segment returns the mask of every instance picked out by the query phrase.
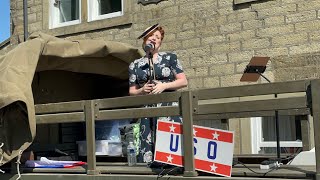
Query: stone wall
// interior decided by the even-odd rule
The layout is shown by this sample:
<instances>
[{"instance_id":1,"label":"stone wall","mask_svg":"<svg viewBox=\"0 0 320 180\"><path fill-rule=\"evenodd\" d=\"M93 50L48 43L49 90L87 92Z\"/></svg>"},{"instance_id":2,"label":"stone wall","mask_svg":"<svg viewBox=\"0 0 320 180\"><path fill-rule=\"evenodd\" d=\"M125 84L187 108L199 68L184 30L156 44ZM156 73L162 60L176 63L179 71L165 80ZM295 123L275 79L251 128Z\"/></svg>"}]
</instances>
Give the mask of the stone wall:
<instances>
[{"instance_id":1,"label":"stone wall","mask_svg":"<svg viewBox=\"0 0 320 180\"><path fill-rule=\"evenodd\" d=\"M271 81L283 81L319 77L319 70L318 55L320 48L320 4L318 0L261 0L235 5L233 0L166 0L156 4L145 5L137 4L137 0L124 0L125 6L124 17L108 19L92 22L86 22L85 14L82 15L83 22L77 25L54 29L49 29L48 24L49 12L48 1L36 0L28 0L28 16L29 24L28 29L30 33L39 31L69 39L100 39L118 41L141 47L141 40L136 39L144 29L156 23L160 23L164 28L166 32L162 47L162 51L175 51L182 63L189 81L189 89L233 86L247 84L239 81L245 67L253 56L270 56L271 60L265 74ZM11 0L12 24L13 33L10 44L15 45L23 41L23 5L21 0ZM240 121L232 121L230 126L237 131L248 131L249 125L241 125ZM257 83L266 83L264 79ZM85 0L80 0L85 7ZM237 145L237 152L242 152ZM307 66L307 74L305 72Z\"/></svg>"},{"instance_id":2,"label":"stone wall","mask_svg":"<svg viewBox=\"0 0 320 180\"><path fill-rule=\"evenodd\" d=\"M273 81L281 81L272 71L272 63L280 56L295 56L301 54L310 54L320 51L320 34L318 30L320 26L320 6L317 0L308 0L304 1L296 0L266 0L256 1L243 4L233 4L233 0L171 0L163 1L157 4L142 5L133 0L124 0L126 20L121 20L116 24L117 18L88 23L84 22L79 25L49 30L48 25L48 2L39 0L28 0L28 9L29 33L40 31L62 37L74 39L101 39L118 41L128 43L140 47L141 41L135 38L147 27L158 22L165 28L166 33L162 48L163 51L175 51L182 62L189 80L189 89L239 85L245 84L239 82L243 69L253 55L272 57L269 71L266 75ZM11 0L13 34L11 38L11 44L17 44L23 41L23 1ZM112 21L117 25L111 26L106 25Z\"/></svg>"}]
</instances>

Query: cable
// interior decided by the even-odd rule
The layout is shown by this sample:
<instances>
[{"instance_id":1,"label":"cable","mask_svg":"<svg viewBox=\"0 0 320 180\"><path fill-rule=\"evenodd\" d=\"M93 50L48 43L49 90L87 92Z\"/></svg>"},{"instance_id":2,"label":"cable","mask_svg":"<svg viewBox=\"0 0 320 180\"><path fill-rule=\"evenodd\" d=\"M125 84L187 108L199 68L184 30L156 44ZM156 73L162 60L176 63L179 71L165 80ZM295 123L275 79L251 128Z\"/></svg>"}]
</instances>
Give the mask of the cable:
<instances>
[{"instance_id":1,"label":"cable","mask_svg":"<svg viewBox=\"0 0 320 180\"><path fill-rule=\"evenodd\" d=\"M258 172L255 171L250 168L243 163L239 161L236 161L252 172L256 174L262 175L261 174L264 176L265 176L270 172L276 170L278 170L278 167L271 168L270 170L264 173Z\"/></svg>"},{"instance_id":2,"label":"cable","mask_svg":"<svg viewBox=\"0 0 320 180\"><path fill-rule=\"evenodd\" d=\"M161 178L163 175L162 174L165 170L164 168L157 176L157 180Z\"/></svg>"},{"instance_id":3,"label":"cable","mask_svg":"<svg viewBox=\"0 0 320 180\"><path fill-rule=\"evenodd\" d=\"M181 168L179 167L172 167L174 168L166 169L164 168L157 176L157 180L165 176L169 175L169 173L175 170ZM164 175L163 173L167 170L168 170ZM170 178L169 176L167 180L171 179ZM162 169L164 166L163 164Z\"/></svg>"},{"instance_id":4,"label":"cable","mask_svg":"<svg viewBox=\"0 0 320 180\"><path fill-rule=\"evenodd\" d=\"M294 159L295 156L301 152L300 150L302 149L298 148L297 148L295 152L288 156L285 160L289 160L288 161L287 165L290 165L292 161L290 160Z\"/></svg>"},{"instance_id":5,"label":"cable","mask_svg":"<svg viewBox=\"0 0 320 180\"><path fill-rule=\"evenodd\" d=\"M22 163L20 162L23 151L24 150L20 150L19 153L19 155L18 155L16 163L17 163L17 172L18 176L16 180L18 180L22 177L21 176L19 165Z\"/></svg>"}]
</instances>

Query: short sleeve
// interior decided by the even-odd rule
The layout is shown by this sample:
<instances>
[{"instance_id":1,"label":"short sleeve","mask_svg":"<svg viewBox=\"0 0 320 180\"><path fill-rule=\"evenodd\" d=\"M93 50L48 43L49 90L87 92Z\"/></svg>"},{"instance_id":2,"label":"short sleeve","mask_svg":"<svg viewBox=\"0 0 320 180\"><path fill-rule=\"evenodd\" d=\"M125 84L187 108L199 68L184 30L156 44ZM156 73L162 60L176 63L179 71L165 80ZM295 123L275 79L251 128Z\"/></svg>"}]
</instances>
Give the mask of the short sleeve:
<instances>
[{"instance_id":1,"label":"short sleeve","mask_svg":"<svg viewBox=\"0 0 320 180\"><path fill-rule=\"evenodd\" d=\"M178 59L176 54L169 54L170 57L171 55L170 60L171 70L172 70L174 74L176 74L183 73L183 69L181 64L179 60L180 59Z\"/></svg>"},{"instance_id":2,"label":"short sleeve","mask_svg":"<svg viewBox=\"0 0 320 180\"><path fill-rule=\"evenodd\" d=\"M134 86L136 83L137 85L136 81L137 77L136 79L135 66L134 62L132 62L129 66L128 70L129 74L129 86Z\"/></svg>"}]
</instances>

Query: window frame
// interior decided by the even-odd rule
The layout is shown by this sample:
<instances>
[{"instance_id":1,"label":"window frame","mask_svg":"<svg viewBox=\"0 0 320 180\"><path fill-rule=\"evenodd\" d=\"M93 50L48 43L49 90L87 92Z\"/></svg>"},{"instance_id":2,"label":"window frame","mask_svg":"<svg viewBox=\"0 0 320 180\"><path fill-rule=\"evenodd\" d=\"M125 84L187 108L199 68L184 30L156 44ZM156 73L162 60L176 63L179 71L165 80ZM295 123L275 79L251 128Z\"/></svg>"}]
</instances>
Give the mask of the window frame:
<instances>
[{"instance_id":1,"label":"window frame","mask_svg":"<svg viewBox=\"0 0 320 180\"><path fill-rule=\"evenodd\" d=\"M97 2L100 0L87 0L88 5L87 6L88 17L87 21L90 22L100 20L112 18L122 16L124 15L124 2L125 1L121 0L121 11L110 13L108 14L98 15L98 11L99 7L98 8L99 3Z\"/></svg>"},{"instance_id":2,"label":"window frame","mask_svg":"<svg viewBox=\"0 0 320 180\"><path fill-rule=\"evenodd\" d=\"M276 141L265 141L263 140L262 127L262 117L252 117L251 119L250 117L251 131L251 148L252 154L259 154L259 151L262 149L260 148L269 147L277 147ZM303 147L303 145L301 141L280 141L280 147Z\"/></svg>"},{"instance_id":3,"label":"window frame","mask_svg":"<svg viewBox=\"0 0 320 180\"><path fill-rule=\"evenodd\" d=\"M79 19L77 20L69 21L61 23L59 21L60 17L60 13L58 8L54 6L54 2L55 4L56 0L50 0L49 3L49 29L52 29L61 27L74 25L79 24L81 23L82 5L81 0L78 0L79 10Z\"/></svg>"}]
</instances>

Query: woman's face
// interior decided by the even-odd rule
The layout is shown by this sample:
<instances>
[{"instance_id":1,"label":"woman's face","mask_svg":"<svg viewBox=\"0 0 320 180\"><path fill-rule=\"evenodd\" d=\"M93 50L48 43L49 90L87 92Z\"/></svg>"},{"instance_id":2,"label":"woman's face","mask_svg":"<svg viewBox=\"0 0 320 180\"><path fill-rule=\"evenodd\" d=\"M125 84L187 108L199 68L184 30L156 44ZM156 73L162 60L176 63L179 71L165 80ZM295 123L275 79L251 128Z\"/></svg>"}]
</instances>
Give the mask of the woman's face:
<instances>
[{"instance_id":1,"label":"woman's face","mask_svg":"<svg viewBox=\"0 0 320 180\"><path fill-rule=\"evenodd\" d=\"M161 35L160 31L158 30L156 31L148 37L145 43L145 44L149 44L150 43L154 44L155 48L154 52L155 51L157 52L159 49L161 45L162 40L160 39L162 38Z\"/></svg>"}]
</instances>

